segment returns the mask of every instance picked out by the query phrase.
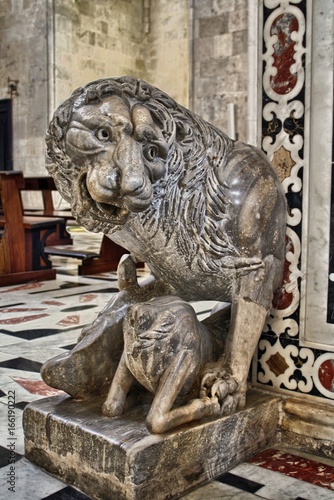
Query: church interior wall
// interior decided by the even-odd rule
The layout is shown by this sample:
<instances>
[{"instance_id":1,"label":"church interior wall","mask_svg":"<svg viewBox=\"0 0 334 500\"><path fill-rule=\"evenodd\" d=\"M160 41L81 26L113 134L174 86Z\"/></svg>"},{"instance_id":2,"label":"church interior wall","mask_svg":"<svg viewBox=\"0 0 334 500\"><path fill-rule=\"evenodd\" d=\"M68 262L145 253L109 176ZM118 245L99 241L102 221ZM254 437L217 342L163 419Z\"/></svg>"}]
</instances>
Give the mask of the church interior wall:
<instances>
[{"instance_id":1,"label":"church interior wall","mask_svg":"<svg viewBox=\"0 0 334 500\"><path fill-rule=\"evenodd\" d=\"M182 104L191 108L205 119L227 131L228 123L227 104L234 103L237 134L241 140L247 139L247 121L244 117L247 110L247 79L245 71L247 67L247 4L246 0L228 0L221 2L214 0L197 1L179 0L152 2L148 0L99 0L92 2L85 0L10 0L1 3L0 22L4 50L1 55L0 78L0 99L9 98L7 78L20 81L18 94L12 96L13 121L13 167L26 173L44 173L44 137L48 122L55 108L76 88L90 81L103 77L128 75L137 76L161 88Z\"/></svg>"},{"instance_id":2,"label":"church interior wall","mask_svg":"<svg viewBox=\"0 0 334 500\"><path fill-rule=\"evenodd\" d=\"M247 125L248 63L248 51L247 47L248 35L248 2L244 0L229 0L225 1L211 0L203 1L195 0L193 18L193 63L191 80L192 102L193 110L208 121L227 133L229 132L229 116L228 105L233 103L236 138L242 141L247 141L248 134Z\"/></svg>"},{"instance_id":3,"label":"church interior wall","mask_svg":"<svg viewBox=\"0 0 334 500\"><path fill-rule=\"evenodd\" d=\"M45 171L44 162L44 140L48 119L48 80L47 25L46 21L47 11L47 3L42 0L7 0L0 3L0 35L1 39L0 66L0 99L7 99L11 97L12 103L13 129L13 161L14 169L21 170L25 173L35 172L39 175ZM8 91L8 80L17 81L17 94L10 95Z\"/></svg>"}]
</instances>

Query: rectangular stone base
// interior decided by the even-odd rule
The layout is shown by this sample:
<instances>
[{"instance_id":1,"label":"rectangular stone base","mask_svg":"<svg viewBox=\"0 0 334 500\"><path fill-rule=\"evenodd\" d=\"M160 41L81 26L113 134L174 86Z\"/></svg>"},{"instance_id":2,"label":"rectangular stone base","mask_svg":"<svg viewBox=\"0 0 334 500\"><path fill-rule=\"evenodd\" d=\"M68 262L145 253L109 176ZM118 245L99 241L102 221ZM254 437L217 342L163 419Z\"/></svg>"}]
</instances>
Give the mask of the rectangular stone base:
<instances>
[{"instance_id":1,"label":"rectangular stone base","mask_svg":"<svg viewBox=\"0 0 334 500\"><path fill-rule=\"evenodd\" d=\"M95 499L106 499L113 498L130 500L149 499L172 499L218 476L261 450L275 443L278 420L279 397L272 396L253 390L248 393L246 408L232 415L182 427L165 435L151 435L145 427L145 414L148 408L140 407L120 418L110 419L101 415L101 400L90 403L77 402L65 395L37 401L27 406L24 413L24 424L26 457L32 462Z\"/></svg>"}]
</instances>

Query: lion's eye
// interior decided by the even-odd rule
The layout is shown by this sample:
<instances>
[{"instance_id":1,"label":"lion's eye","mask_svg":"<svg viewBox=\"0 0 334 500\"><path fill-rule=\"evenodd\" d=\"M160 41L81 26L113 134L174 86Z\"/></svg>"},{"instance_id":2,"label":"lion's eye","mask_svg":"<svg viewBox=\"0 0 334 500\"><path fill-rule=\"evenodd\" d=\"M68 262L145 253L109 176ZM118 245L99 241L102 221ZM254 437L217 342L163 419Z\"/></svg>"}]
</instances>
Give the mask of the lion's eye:
<instances>
[{"instance_id":1,"label":"lion's eye","mask_svg":"<svg viewBox=\"0 0 334 500\"><path fill-rule=\"evenodd\" d=\"M110 131L106 128L101 128L97 130L96 135L97 139L103 142L109 141L111 137L110 136Z\"/></svg>"},{"instance_id":2,"label":"lion's eye","mask_svg":"<svg viewBox=\"0 0 334 500\"><path fill-rule=\"evenodd\" d=\"M148 145L143 148L143 153L145 158L149 161L153 161L158 155L159 151L157 146L153 145Z\"/></svg>"}]
</instances>

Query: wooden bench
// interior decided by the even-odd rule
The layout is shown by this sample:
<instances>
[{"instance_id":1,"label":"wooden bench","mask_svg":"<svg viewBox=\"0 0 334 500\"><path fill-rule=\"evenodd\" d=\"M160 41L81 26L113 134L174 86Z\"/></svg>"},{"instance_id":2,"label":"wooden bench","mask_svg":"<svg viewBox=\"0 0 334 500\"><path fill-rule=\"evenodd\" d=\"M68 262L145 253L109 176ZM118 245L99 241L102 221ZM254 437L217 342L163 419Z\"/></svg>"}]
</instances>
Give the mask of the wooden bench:
<instances>
[{"instance_id":1,"label":"wooden bench","mask_svg":"<svg viewBox=\"0 0 334 500\"><path fill-rule=\"evenodd\" d=\"M25 183L21 172L0 172L0 192L2 209L3 213L0 217L0 226L2 233L0 244L0 286L6 286L38 280L46 280L55 279L56 273L52 267L52 263L42 251L49 235L56 232L58 224L65 222L58 218L23 216L20 190Z\"/></svg>"},{"instance_id":2,"label":"wooden bench","mask_svg":"<svg viewBox=\"0 0 334 500\"><path fill-rule=\"evenodd\" d=\"M54 217L63 219L66 222L58 225L56 233L55 233L49 237L48 244L53 245L69 245L73 243L72 239L66 228L67 221L74 221L74 218L70 210L58 210L54 208L52 193L56 188L53 178L45 176L36 176L32 177L24 177L24 184L20 191L40 192L42 195L43 209L27 209L23 206L24 214L29 216L44 217Z\"/></svg>"},{"instance_id":3,"label":"wooden bench","mask_svg":"<svg viewBox=\"0 0 334 500\"><path fill-rule=\"evenodd\" d=\"M81 260L82 262L78 267L78 275L88 275L105 272L116 271L120 259L123 254L128 252L124 248L111 241L105 234L102 239L99 253L97 253L76 249L75 246L70 247L52 246L45 246L44 251L47 256L55 256L67 258L73 258Z\"/></svg>"},{"instance_id":4,"label":"wooden bench","mask_svg":"<svg viewBox=\"0 0 334 500\"><path fill-rule=\"evenodd\" d=\"M112 271L116 271L120 258L127 250L110 240L107 236L103 236L99 253L79 250L74 247L67 246L73 241L66 241L66 234L60 227L57 234L59 239L57 243L56 238L48 239L46 248L43 250L47 256L54 256L78 259L82 261L78 268L79 275L86 275ZM45 176L40 177L36 176L32 177L24 177L24 190L29 191L41 191L44 205L44 209L35 211L25 211L25 215L44 216L51 216L60 217L66 221L75 220L70 211L63 211L55 210L53 202L52 191L56 191L56 187L53 178ZM68 245L62 248L58 245ZM138 268L144 265L138 264Z\"/></svg>"}]
</instances>

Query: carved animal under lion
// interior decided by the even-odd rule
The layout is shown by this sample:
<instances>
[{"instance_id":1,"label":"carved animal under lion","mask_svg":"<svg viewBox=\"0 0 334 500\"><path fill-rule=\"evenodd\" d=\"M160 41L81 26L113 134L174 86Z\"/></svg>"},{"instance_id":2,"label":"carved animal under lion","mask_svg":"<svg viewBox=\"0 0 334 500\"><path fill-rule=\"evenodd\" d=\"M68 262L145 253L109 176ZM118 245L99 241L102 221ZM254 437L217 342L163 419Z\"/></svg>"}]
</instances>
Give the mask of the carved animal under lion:
<instances>
[{"instance_id":1,"label":"carved animal under lion","mask_svg":"<svg viewBox=\"0 0 334 500\"><path fill-rule=\"evenodd\" d=\"M47 384L65 391L76 398L83 399L107 393L123 352L123 320L129 306L160 296L175 295L187 301L210 300L231 303L231 317L224 348L203 370L199 399L218 398L222 411L232 411L245 405L248 371L275 292L281 282L285 251L286 201L279 179L264 154L254 147L232 140L219 130L177 103L162 91L140 80L129 77L99 80L77 90L56 111L47 134L47 167L61 195L71 203L72 211L78 222L89 231L102 232L129 251L134 261L145 262L151 271L151 277L139 286L125 263L119 270L120 292L114 296L92 324L84 328L76 346L71 352L49 360L43 367L42 376ZM228 405L223 404L227 396L232 403Z\"/></svg>"},{"instance_id":2,"label":"carved animal under lion","mask_svg":"<svg viewBox=\"0 0 334 500\"><path fill-rule=\"evenodd\" d=\"M177 297L165 296L153 298L149 301L135 304L129 307L123 323L124 337L124 350L106 399L102 408L104 415L113 416L121 416L128 405L130 390L137 381L155 396L145 422L152 433L163 433L177 426L203 417L221 415L221 408L217 396L198 398L200 392L201 372L204 365L216 358L216 353L220 351L220 346L207 325L197 320L195 312L191 305ZM224 405L225 409L234 402L230 394L236 388L236 382L232 379L226 391Z\"/></svg>"}]
</instances>

